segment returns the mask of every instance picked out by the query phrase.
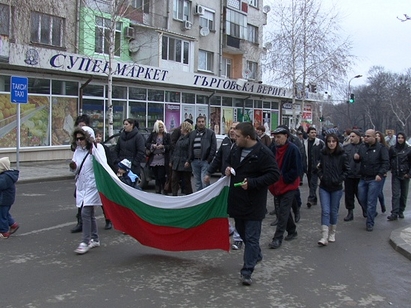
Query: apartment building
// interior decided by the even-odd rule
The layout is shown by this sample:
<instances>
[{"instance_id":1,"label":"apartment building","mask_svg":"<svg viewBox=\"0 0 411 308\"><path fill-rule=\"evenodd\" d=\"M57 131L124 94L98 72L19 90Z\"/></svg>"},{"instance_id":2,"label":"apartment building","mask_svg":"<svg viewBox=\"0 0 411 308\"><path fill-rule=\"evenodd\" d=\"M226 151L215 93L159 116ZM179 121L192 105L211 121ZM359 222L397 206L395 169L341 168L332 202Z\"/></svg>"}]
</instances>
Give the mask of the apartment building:
<instances>
[{"instance_id":1,"label":"apartment building","mask_svg":"<svg viewBox=\"0 0 411 308\"><path fill-rule=\"evenodd\" d=\"M266 23L270 8L260 0L165 0L129 0L116 7L111 1L97 0L0 0L0 153L8 154L13 160L17 142L19 142L21 161L68 158L72 154L68 151L74 120L78 114L85 113L91 115L93 127L101 130L107 135L109 124L107 120L110 101L113 107L114 131L121 129L123 119L130 117L137 119L140 127L151 128L157 119L163 119L169 132L187 118L195 119L198 115L206 115L208 126L218 134L225 134L233 121L251 121L256 125L264 125L268 131L280 124L280 107L290 101L291 91L286 89L262 83L263 28ZM20 104L20 116L16 113L17 105L10 102L10 76L23 76L28 78L28 104ZM16 124L18 115L21 123L19 131Z\"/></svg>"}]
</instances>

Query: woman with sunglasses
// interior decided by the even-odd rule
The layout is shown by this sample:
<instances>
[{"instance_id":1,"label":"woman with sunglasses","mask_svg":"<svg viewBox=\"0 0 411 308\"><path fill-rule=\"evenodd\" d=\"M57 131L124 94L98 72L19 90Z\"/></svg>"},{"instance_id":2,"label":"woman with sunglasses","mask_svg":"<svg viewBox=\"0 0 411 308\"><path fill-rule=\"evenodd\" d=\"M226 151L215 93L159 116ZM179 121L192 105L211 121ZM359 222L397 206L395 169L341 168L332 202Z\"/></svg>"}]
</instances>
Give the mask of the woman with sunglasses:
<instances>
[{"instance_id":1,"label":"woman with sunglasses","mask_svg":"<svg viewBox=\"0 0 411 308\"><path fill-rule=\"evenodd\" d=\"M69 165L71 171L75 173L76 185L76 191L75 195L76 199L76 206L81 209L82 229L82 240L75 252L78 254L85 254L89 249L100 246L99 238L95 215L95 206L101 206L102 204L96 185L93 167L93 163L92 152L93 146L102 147L102 144L95 144L95 135L93 129L88 126L76 127L72 135L73 141L73 145L76 149L73 155L72 160Z\"/></svg>"},{"instance_id":2,"label":"woman with sunglasses","mask_svg":"<svg viewBox=\"0 0 411 308\"><path fill-rule=\"evenodd\" d=\"M319 192L321 207L321 238L318 242L318 246L326 246L330 242L335 242L335 236L340 202L343 192L343 183L350 169L349 164L349 160L347 156L339 143L338 137L334 132L326 136L324 149L321 152L320 161L317 167L317 172L320 179Z\"/></svg>"}]
</instances>

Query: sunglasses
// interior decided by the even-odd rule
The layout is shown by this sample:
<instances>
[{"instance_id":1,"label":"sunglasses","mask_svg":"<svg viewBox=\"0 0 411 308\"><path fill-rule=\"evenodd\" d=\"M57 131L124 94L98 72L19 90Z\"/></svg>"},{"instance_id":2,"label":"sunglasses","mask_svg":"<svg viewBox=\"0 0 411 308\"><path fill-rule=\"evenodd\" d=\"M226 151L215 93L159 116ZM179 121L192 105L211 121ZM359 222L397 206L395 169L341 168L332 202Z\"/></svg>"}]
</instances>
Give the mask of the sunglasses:
<instances>
[{"instance_id":1,"label":"sunglasses","mask_svg":"<svg viewBox=\"0 0 411 308\"><path fill-rule=\"evenodd\" d=\"M78 137L77 136L76 141L81 141L85 140L85 137Z\"/></svg>"}]
</instances>

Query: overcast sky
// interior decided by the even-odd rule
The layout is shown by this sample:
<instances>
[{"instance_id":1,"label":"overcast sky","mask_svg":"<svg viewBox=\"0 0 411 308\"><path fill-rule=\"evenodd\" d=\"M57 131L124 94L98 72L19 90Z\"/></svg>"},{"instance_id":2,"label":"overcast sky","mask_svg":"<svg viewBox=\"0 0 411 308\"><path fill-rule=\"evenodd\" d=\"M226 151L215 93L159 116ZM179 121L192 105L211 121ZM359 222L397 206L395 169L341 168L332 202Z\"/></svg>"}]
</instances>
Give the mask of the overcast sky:
<instances>
[{"instance_id":1,"label":"overcast sky","mask_svg":"<svg viewBox=\"0 0 411 308\"><path fill-rule=\"evenodd\" d=\"M407 68L411 68L411 20L402 23L397 17L403 18L405 12L411 17L411 0L322 0L322 6L326 12L335 3L340 19L340 25L343 31L341 37L349 37L353 44L352 54L358 58L356 66L349 75L352 77L361 73L364 77L356 79L350 83L354 86L358 86L366 82L367 73L372 66L376 65L384 67L386 71L390 71L396 73L403 73ZM272 5L277 0L264 0L264 4Z\"/></svg>"}]
</instances>

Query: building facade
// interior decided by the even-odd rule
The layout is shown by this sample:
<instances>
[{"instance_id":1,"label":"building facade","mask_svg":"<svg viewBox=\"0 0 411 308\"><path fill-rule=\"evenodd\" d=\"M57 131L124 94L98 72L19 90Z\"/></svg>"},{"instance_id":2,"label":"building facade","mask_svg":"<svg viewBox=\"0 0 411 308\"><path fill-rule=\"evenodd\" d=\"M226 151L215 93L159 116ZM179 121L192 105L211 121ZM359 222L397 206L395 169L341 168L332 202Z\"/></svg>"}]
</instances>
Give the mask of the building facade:
<instances>
[{"instance_id":1,"label":"building facade","mask_svg":"<svg viewBox=\"0 0 411 308\"><path fill-rule=\"evenodd\" d=\"M291 91L262 83L263 30L269 9L261 0L200 0L196 1L182 0L155 1L151 0L129 0L115 6L112 1L94 0L14 0L0 0L0 155L9 155L12 160L18 143L21 161L70 158L72 153L68 150L75 118L83 113L91 115L93 128L99 129L108 137L108 116L112 109L114 133L122 128L122 120L129 117L137 119L140 127L151 128L157 119L163 119L169 132L187 118L195 119L199 115L206 116L208 126L218 134L225 134L233 121L251 121L256 125L264 125L269 131L285 120L279 114L291 97ZM28 104L20 104L20 114L17 114L17 105L10 102L10 76L24 76L28 78ZM313 117L307 108L311 105L306 103L302 115ZM19 116L20 128L16 123Z\"/></svg>"}]
</instances>

